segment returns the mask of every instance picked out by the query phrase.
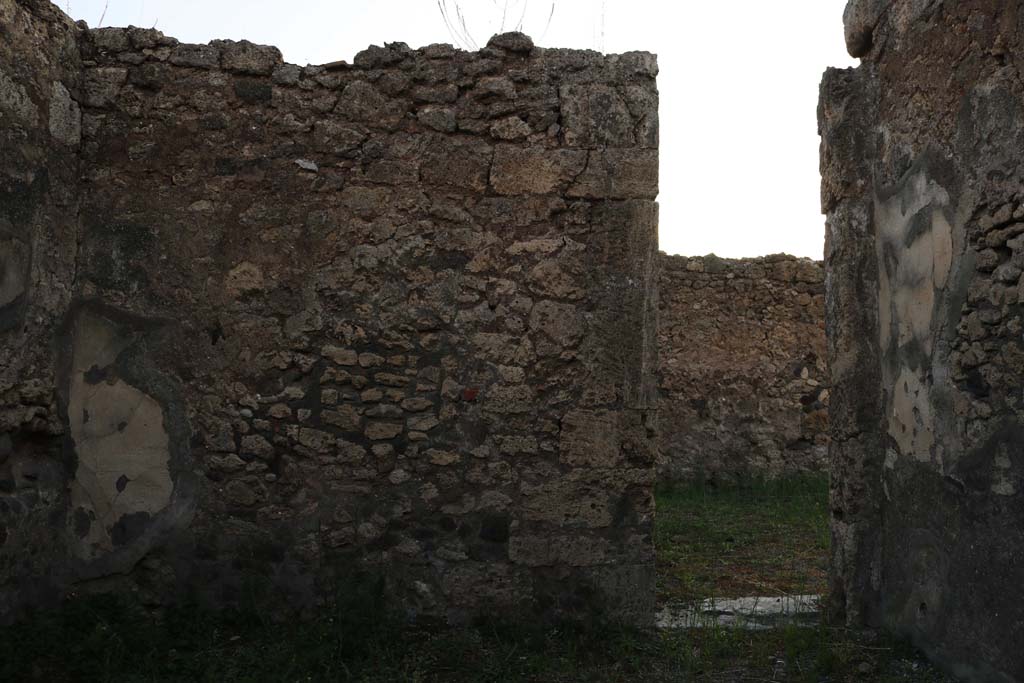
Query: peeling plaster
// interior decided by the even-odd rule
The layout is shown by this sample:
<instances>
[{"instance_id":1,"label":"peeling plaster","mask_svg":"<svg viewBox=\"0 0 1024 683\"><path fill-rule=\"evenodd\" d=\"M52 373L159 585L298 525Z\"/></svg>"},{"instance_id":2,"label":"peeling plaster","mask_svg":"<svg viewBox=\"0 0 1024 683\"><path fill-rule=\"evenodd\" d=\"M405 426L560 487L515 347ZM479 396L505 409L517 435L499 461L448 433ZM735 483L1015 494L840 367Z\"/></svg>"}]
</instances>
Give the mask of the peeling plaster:
<instances>
[{"instance_id":1,"label":"peeling plaster","mask_svg":"<svg viewBox=\"0 0 1024 683\"><path fill-rule=\"evenodd\" d=\"M68 406L70 432L78 459L78 466L71 487L71 508L77 534L76 552L81 559L93 559L129 541L139 533L138 523L156 515L169 504L173 487L170 471L170 446L162 408L152 397L116 377L113 365L118 356L133 341L119 335L114 324L84 312L76 324Z\"/></svg>"},{"instance_id":2,"label":"peeling plaster","mask_svg":"<svg viewBox=\"0 0 1024 683\"><path fill-rule=\"evenodd\" d=\"M945 213L950 204L949 193L921 169L913 170L890 196L875 199L875 219L877 230L876 251L879 262L879 341L884 353L896 363L882 370L890 406L888 431L902 455L910 455L920 462L931 462L936 439L931 396L931 361L933 353L935 319L941 294L949 279L953 261L952 227Z\"/></svg>"}]
</instances>

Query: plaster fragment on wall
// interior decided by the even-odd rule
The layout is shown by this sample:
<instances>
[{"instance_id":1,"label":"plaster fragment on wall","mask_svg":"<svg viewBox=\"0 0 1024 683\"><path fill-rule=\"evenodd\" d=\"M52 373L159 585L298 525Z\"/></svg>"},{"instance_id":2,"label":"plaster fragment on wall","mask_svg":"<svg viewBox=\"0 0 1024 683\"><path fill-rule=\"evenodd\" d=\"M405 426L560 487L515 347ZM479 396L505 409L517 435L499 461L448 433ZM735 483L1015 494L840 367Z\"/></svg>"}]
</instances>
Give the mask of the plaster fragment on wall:
<instances>
[{"instance_id":1,"label":"plaster fragment on wall","mask_svg":"<svg viewBox=\"0 0 1024 683\"><path fill-rule=\"evenodd\" d=\"M903 455L911 455L920 462L932 462L935 443L935 429L930 393L931 381L929 373L935 336L933 330L938 296L947 284L953 263L952 227L944 212L951 202L948 192L928 176L926 170L917 170L908 175L894 193L884 199L876 199L875 212L877 231L876 247L879 266L879 332L881 348L890 361L884 375L888 389L890 410L888 431Z\"/></svg>"},{"instance_id":2,"label":"plaster fragment on wall","mask_svg":"<svg viewBox=\"0 0 1024 683\"><path fill-rule=\"evenodd\" d=\"M880 337L882 349L888 349L894 334L899 349L916 342L929 356L932 348L931 326L934 313L935 289L944 285L948 277L952 261L952 230L942 211L949 203L949 194L937 183L928 179L924 171L918 171L906 179L892 196L876 202L877 247L880 269L880 293L879 297Z\"/></svg>"},{"instance_id":3,"label":"plaster fragment on wall","mask_svg":"<svg viewBox=\"0 0 1024 683\"><path fill-rule=\"evenodd\" d=\"M116 376L113 366L118 355L134 341L120 335L113 324L96 316L82 314L76 324L68 405L69 426L78 461L74 480L71 485L71 506L75 535L79 538L76 552L81 559L94 559L134 540L143 532L151 519L169 504L173 487L169 469L170 451L162 407L150 396Z\"/></svg>"},{"instance_id":4,"label":"plaster fragment on wall","mask_svg":"<svg viewBox=\"0 0 1024 683\"><path fill-rule=\"evenodd\" d=\"M901 454L910 455L922 462L931 462L931 450L934 443L934 426L928 391L915 372L904 367L895 384L892 402L892 410L889 422L889 433L899 446Z\"/></svg>"}]
</instances>

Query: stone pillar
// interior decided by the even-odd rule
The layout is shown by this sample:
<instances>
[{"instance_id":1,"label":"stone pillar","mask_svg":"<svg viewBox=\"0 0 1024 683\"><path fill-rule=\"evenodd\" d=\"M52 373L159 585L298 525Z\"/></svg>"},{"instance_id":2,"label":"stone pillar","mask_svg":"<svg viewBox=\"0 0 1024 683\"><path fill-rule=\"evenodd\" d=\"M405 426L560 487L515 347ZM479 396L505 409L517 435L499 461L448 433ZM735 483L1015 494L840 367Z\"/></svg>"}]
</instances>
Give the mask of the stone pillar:
<instances>
[{"instance_id":1,"label":"stone pillar","mask_svg":"<svg viewBox=\"0 0 1024 683\"><path fill-rule=\"evenodd\" d=\"M1019 165L1024 134L1024 99L1019 72L1024 57L1019 4L985 0L976 2L851 0L845 14L848 49L864 60L858 69L827 71L822 85L819 124L822 137L822 208L827 215L826 302L831 372L833 607L849 624L882 627L911 636L935 659L968 680L1012 681L1024 676L1024 438L1024 280L1024 169Z\"/></svg>"}]
</instances>

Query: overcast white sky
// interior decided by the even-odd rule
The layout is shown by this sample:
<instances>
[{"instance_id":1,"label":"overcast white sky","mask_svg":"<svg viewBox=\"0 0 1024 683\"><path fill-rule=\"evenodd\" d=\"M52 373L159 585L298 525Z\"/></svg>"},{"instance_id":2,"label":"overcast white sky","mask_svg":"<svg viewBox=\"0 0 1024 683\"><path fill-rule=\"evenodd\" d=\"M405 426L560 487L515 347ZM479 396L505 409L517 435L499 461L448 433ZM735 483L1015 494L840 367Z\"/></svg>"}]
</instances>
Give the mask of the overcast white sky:
<instances>
[{"instance_id":1,"label":"overcast white sky","mask_svg":"<svg viewBox=\"0 0 1024 683\"><path fill-rule=\"evenodd\" d=\"M659 54L661 106L660 240L663 251L688 255L753 256L782 252L822 258L825 222L820 214L816 108L818 84L826 66L855 66L845 52L842 25L843 0L553 0L459 0L472 38L481 45L501 28L503 12L507 31L519 24L540 46L596 49L613 53L642 49ZM204 43L215 38L245 39L278 46L289 62L318 64L351 57L370 44L401 41L416 47L436 42L456 43L444 22L436 0L109 0L102 26L153 26L183 41ZM56 0L72 16L96 27L104 13L105 0Z\"/></svg>"}]
</instances>

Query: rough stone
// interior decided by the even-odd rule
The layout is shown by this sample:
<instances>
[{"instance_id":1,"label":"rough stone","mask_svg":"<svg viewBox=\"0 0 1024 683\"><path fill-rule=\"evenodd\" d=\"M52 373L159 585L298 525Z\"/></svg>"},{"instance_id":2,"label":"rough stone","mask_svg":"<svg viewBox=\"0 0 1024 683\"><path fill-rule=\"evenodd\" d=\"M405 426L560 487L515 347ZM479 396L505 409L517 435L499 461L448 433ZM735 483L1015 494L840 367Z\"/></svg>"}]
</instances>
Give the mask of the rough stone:
<instances>
[{"instance_id":1,"label":"rough stone","mask_svg":"<svg viewBox=\"0 0 1024 683\"><path fill-rule=\"evenodd\" d=\"M321 348L321 354L334 363L344 366L354 366L358 364L359 355L357 351L350 349L341 348L331 345Z\"/></svg>"},{"instance_id":2,"label":"rough stone","mask_svg":"<svg viewBox=\"0 0 1024 683\"><path fill-rule=\"evenodd\" d=\"M510 33L499 34L492 37L486 45L490 48L496 48L510 51L511 52L528 53L534 48L534 43L530 37L520 32L508 32Z\"/></svg>"},{"instance_id":3,"label":"rough stone","mask_svg":"<svg viewBox=\"0 0 1024 683\"><path fill-rule=\"evenodd\" d=\"M182 44L175 47L170 54L169 60L172 65L180 66L213 69L219 67L220 57L220 52L217 48L212 46Z\"/></svg>"},{"instance_id":4,"label":"rough stone","mask_svg":"<svg viewBox=\"0 0 1024 683\"><path fill-rule=\"evenodd\" d=\"M98 28L90 31L90 36L92 41L96 48L102 51L115 53L127 51L131 46L129 36L126 29L114 27L108 27L106 28Z\"/></svg>"},{"instance_id":5,"label":"rough stone","mask_svg":"<svg viewBox=\"0 0 1024 683\"><path fill-rule=\"evenodd\" d=\"M403 430L403 425L399 424L384 422L370 422L365 429L365 433L366 437L372 440L378 440L391 439L399 435Z\"/></svg>"},{"instance_id":6,"label":"rough stone","mask_svg":"<svg viewBox=\"0 0 1024 683\"><path fill-rule=\"evenodd\" d=\"M81 138L81 112L79 106L72 98L66 87L61 83L55 82L52 88L49 111L49 129L52 136L63 144L74 147L80 144Z\"/></svg>"},{"instance_id":7,"label":"rough stone","mask_svg":"<svg viewBox=\"0 0 1024 683\"><path fill-rule=\"evenodd\" d=\"M38 109L26 91L23 85L12 80L8 75L0 71L0 106L7 117L11 117L18 123L29 126L34 126L38 117Z\"/></svg>"},{"instance_id":8,"label":"rough stone","mask_svg":"<svg viewBox=\"0 0 1024 683\"><path fill-rule=\"evenodd\" d=\"M587 156L585 152L573 150L551 150L544 148L524 148L508 145L498 145L495 149L493 165L491 169L491 184L499 194L513 195L526 194L544 194L555 192L564 187L582 171L587 161Z\"/></svg>"},{"instance_id":9,"label":"rough stone","mask_svg":"<svg viewBox=\"0 0 1024 683\"><path fill-rule=\"evenodd\" d=\"M274 452L273 445L262 436L258 435L248 435L241 438L241 453L255 456L261 458L268 458L272 456Z\"/></svg>"},{"instance_id":10,"label":"rough stone","mask_svg":"<svg viewBox=\"0 0 1024 683\"><path fill-rule=\"evenodd\" d=\"M83 104L92 107L104 107L111 106L119 94L122 87L126 82L128 73L126 68L114 66L91 69L87 72L84 79Z\"/></svg>"},{"instance_id":11,"label":"rough stone","mask_svg":"<svg viewBox=\"0 0 1024 683\"><path fill-rule=\"evenodd\" d=\"M492 124L490 128L491 135L502 140L508 141L521 139L527 137L532 131L528 123L517 116L512 116L500 120Z\"/></svg>"},{"instance_id":12,"label":"rough stone","mask_svg":"<svg viewBox=\"0 0 1024 683\"><path fill-rule=\"evenodd\" d=\"M427 106L420 110L417 114L417 119L425 125L435 130L443 132L454 132L457 126L457 120L455 110L449 107Z\"/></svg>"},{"instance_id":13,"label":"rough stone","mask_svg":"<svg viewBox=\"0 0 1024 683\"><path fill-rule=\"evenodd\" d=\"M275 47L258 45L245 40L241 41L215 41L210 45L220 48L221 54L221 65L223 69L247 74L260 75L270 75L282 62L281 52Z\"/></svg>"},{"instance_id":14,"label":"rough stone","mask_svg":"<svg viewBox=\"0 0 1024 683\"><path fill-rule=\"evenodd\" d=\"M559 94L564 132L567 145L590 148L623 147L633 147L636 140L634 130L635 123L625 100L615 87L603 84L564 85Z\"/></svg>"},{"instance_id":15,"label":"rough stone","mask_svg":"<svg viewBox=\"0 0 1024 683\"><path fill-rule=\"evenodd\" d=\"M659 172L658 156L656 150L640 149L604 149L590 152L585 169L574 181L568 192L568 196L589 198L608 197L619 199L643 198L652 199L658 194Z\"/></svg>"}]
</instances>

